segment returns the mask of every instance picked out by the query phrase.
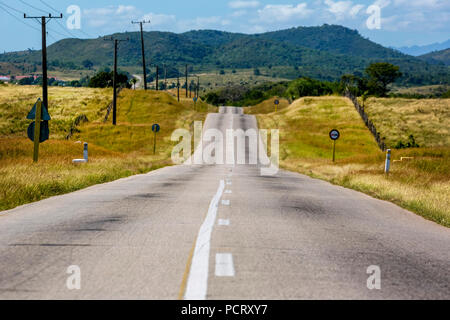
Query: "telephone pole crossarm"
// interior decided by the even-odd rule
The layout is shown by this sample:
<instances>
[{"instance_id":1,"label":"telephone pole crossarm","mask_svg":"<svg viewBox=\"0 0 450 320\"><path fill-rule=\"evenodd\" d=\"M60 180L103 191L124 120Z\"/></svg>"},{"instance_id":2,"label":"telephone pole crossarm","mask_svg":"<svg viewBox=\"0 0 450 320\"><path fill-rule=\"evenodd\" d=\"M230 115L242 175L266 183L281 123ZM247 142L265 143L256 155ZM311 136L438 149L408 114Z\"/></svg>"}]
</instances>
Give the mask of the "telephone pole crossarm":
<instances>
[{"instance_id":1,"label":"telephone pole crossarm","mask_svg":"<svg viewBox=\"0 0 450 320\"><path fill-rule=\"evenodd\" d=\"M24 12L24 19L41 19L42 37L42 82L43 94L42 101L45 108L49 109L48 100L48 89L47 56L47 46L46 41L47 33L46 28L47 20L56 19L62 19L63 15L62 13L58 16L53 16L49 12L48 16L41 16L37 17L27 16Z\"/></svg>"}]
</instances>

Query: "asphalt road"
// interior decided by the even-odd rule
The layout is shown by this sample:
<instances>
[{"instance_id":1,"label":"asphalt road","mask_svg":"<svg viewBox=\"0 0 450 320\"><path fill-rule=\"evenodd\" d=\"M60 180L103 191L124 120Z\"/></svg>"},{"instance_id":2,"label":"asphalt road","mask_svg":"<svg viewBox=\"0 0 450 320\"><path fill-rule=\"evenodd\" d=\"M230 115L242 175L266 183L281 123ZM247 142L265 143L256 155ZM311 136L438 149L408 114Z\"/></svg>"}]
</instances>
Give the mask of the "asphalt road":
<instances>
[{"instance_id":1,"label":"asphalt road","mask_svg":"<svg viewBox=\"0 0 450 320\"><path fill-rule=\"evenodd\" d=\"M262 176L259 165L183 165L170 167L38 202L0 213L0 299L314 299L450 299L450 230L427 221L390 203L377 200L363 194L298 174L280 170L275 176ZM219 114L209 114L204 129L216 128L225 135L226 129L256 129L256 119L235 108L221 108ZM81 288L69 290L67 284L69 266L79 266ZM380 289L368 290L369 266L377 266L380 271ZM254 151L247 145L247 159Z\"/></svg>"}]
</instances>

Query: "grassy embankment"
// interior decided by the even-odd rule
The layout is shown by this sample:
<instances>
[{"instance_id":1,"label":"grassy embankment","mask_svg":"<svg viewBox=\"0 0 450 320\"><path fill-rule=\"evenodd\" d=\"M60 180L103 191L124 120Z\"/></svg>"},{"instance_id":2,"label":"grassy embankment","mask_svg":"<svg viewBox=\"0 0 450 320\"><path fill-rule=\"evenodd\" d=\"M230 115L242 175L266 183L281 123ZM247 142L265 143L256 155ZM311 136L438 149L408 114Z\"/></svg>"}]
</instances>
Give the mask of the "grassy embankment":
<instances>
[{"instance_id":1,"label":"grassy embankment","mask_svg":"<svg viewBox=\"0 0 450 320\"><path fill-rule=\"evenodd\" d=\"M70 192L96 184L110 181L135 174L144 173L171 164L170 157L172 146L176 143L169 141L174 128L189 128L193 120L203 120L210 106L202 103L198 104L195 111L191 100L182 100L180 104L167 93L124 90L120 95L118 106L118 124L115 128L111 124L111 115L107 124L103 123L107 105L111 102L112 89L62 88L49 88L49 112L52 117L50 123L51 139L40 146L40 159L38 164L32 164L33 143L26 138L26 129L31 121L25 118L36 99L41 95L41 87L0 86L0 176L0 211L59 194ZM85 114L90 121L77 127L77 131L70 140L64 140L76 117ZM83 145L76 141L89 142L89 164L73 165L71 161L75 158L82 158ZM150 128L153 123L159 123L162 129L158 136L157 153L153 156L153 135Z\"/></svg>"},{"instance_id":2,"label":"grassy embankment","mask_svg":"<svg viewBox=\"0 0 450 320\"><path fill-rule=\"evenodd\" d=\"M421 148L393 150L391 158L414 157L413 161L393 162L389 176L384 175L384 166L385 154L378 149L374 139L362 121L349 100L339 97L316 97L300 99L274 114L273 99L246 110L256 115L261 128L280 128L280 163L283 168L326 180L335 184L361 191L375 197L393 202L422 216L450 228L450 163L449 122L450 100L370 99L365 105L375 124L386 138L388 143L393 144L399 139L407 140L410 134L414 135ZM332 164L332 143L328 135L329 131L334 128L341 130L341 138L337 143L337 162Z\"/></svg>"}]
</instances>

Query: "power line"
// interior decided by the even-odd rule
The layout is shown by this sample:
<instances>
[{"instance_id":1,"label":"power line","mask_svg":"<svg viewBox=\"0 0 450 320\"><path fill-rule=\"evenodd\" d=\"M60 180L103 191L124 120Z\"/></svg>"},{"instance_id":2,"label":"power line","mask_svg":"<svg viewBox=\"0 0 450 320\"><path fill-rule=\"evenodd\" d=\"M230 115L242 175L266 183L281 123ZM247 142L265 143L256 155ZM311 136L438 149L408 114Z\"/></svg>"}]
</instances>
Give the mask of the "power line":
<instances>
[{"instance_id":1,"label":"power line","mask_svg":"<svg viewBox=\"0 0 450 320\"><path fill-rule=\"evenodd\" d=\"M1 3L0 6L1 10L2 9L11 16L15 19L22 23L23 24L39 32L42 31L29 24L25 22L20 19L3 7L2 8L3 3ZM9 6L8 7L9 9Z\"/></svg>"},{"instance_id":2,"label":"power line","mask_svg":"<svg viewBox=\"0 0 450 320\"><path fill-rule=\"evenodd\" d=\"M50 9L56 12L61 11L54 8L44 1L42 0L38 0Z\"/></svg>"},{"instance_id":3,"label":"power line","mask_svg":"<svg viewBox=\"0 0 450 320\"><path fill-rule=\"evenodd\" d=\"M18 0L22 3L38 11L42 12L46 14L47 14L49 13L41 9L29 4L26 2L22 0Z\"/></svg>"},{"instance_id":4,"label":"power line","mask_svg":"<svg viewBox=\"0 0 450 320\"><path fill-rule=\"evenodd\" d=\"M21 11L12 7L1 1L0 0L0 4L1 4L6 7L21 14L22 15L25 13Z\"/></svg>"},{"instance_id":5,"label":"power line","mask_svg":"<svg viewBox=\"0 0 450 320\"><path fill-rule=\"evenodd\" d=\"M81 39L80 38L76 36L71 32L66 29L68 28L64 28L64 26L58 21L57 20L58 25L62 28L72 37L77 39ZM56 12L61 11L56 9L50 5L45 1L41 0L38 0L50 9ZM90 38L96 38L91 35L87 33L80 29L75 29L77 30L81 33Z\"/></svg>"},{"instance_id":6,"label":"power line","mask_svg":"<svg viewBox=\"0 0 450 320\"><path fill-rule=\"evenodd\" d=\"M56 21L59 27L71 37L74 38L79 39L78 37L73 34L65 28L64 27L59 21ZM39 1L50 9L56 12L57 12L61 10L58 10L49 5L48 3L42 0L39 0Z\"/></svg>"}]
</instances>

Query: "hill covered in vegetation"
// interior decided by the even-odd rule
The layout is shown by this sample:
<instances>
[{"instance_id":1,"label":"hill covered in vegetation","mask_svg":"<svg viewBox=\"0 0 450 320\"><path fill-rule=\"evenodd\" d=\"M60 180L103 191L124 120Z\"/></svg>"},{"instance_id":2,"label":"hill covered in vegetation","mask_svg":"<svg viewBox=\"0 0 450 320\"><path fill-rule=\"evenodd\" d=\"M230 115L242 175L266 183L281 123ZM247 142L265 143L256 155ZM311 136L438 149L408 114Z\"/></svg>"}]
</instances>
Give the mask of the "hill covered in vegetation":
<instances>
[{"instance_id":1,"label":"hill covered in vegetation","mask_svg":"<svg viewBox=\"0 0 450 320\"><path fill-rule=\"evenodd\" d=\"M419 57L419 58L431 64L443 64L447 66L450 66L450 48L446 48L448 49L437 51L436 51L420 56Z\"/></svg>"},{"instance_id":2,"label":"hill covered in vegetation","mask_svg":"<svg viewBox=\"0 0 450 320\"><path fill-rule=\"evenodd\" d=\"M285 67L276 75L280 78L310 77L329 81L336 80L346 73L362 73L370 63L384 61L399 65L404 75L397 82L404 84L417 85L450 83L450 74L448 66L428 64L419 59L379 45L361 36L357 31L335 25L324 25L319 27L301 27L253 35L208 30L192 31L180 34L165 32L145 32L146 51L148 66L154 68L154 64L170 66L168 77L176 76L178 70L184 70L184 64L190 64L193 72L238 68L270 68L280 66ZM49 67L71 69L101 68L113 64L113 42L98 38L85 40L77 39L66 39L56 42L48 48ZM122 34L113 34L115 38L130 40L119 45L119 65L124 66L139 66L141 62L140 35L136 31ZM25 51L0 54L0 62L13 63L18 69L25 64L35 65L38 70L41 62L40 51Z\"/></svg>"}]
</instances>

